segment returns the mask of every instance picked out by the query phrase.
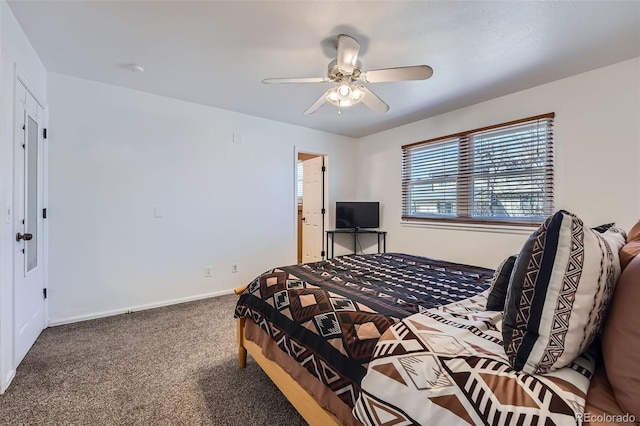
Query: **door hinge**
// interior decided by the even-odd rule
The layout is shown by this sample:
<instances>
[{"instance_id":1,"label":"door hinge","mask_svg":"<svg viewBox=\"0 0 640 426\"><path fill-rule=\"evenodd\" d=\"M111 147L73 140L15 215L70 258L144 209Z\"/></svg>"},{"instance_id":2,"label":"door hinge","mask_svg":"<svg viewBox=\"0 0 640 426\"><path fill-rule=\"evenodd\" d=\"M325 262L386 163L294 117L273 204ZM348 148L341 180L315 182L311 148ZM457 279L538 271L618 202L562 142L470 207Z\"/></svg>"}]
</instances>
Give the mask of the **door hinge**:
<instances>
[{"instance_id":1,"label":"door hinge","mask_svg":"<svg viewBox=\"0 0 640 426\"><path fill-rule=\"evenodd\" d=\"M22 128L23 131L26 130L26 125L23 125Z\"/></svg>"},{"instance_id":2,"label":"door hinge","mask_svg":"<svg viewBox=\"0 0 640 426\"><path fill-rule=\"evenodd\" d=\"M321 257L325 257L325 251L323 251L325 250L321 251Z\"/></svg>"},{"instance_id":3,"label":"door hinge","mask_svg":"<svg viewBox=\"0 0 640 426\"><path fill-rule=\"evenodd\" d=\"M326 171L326 167L324 166L322 166L321 171L324 172Z\"/></svg>"},{"instance_id":4,"label":"door hinge","mask_svg":"<svg viewBox=\"0 0 640 426\"><path fill-rule=\"evenodd\" d=\"M47 208L43 208L42 215L43 219L46 219L47 217Z\"/></svg>"},{"instance_id":5,"label":"door hinge","mask_svg":"<svg viewBox=\"0 0 640 426\"><path fill-rule=\"evenodd\" d=\"M43 138L46 139L47 139L47 128L44 128L43 131Z\"/></svg>"},{"instance_id":6,"label":"door hinge","mask_svg":"<svg viewBox=\"0 0 640 426\"><path fill-rule=\"evenodd\" d=\"M22 148L25 149L26 149L25 144L22 144Z\"/></svg>"},{"instance_id":7,"label":"door hinge","mask_svg":"<svg viewBox=\"0 0 640 426\"><path fill-rule=\"evenodd\" d=\"M325 208L323 208L322 207L321 212L322 215L326 214L326 212Z\"/></svg>"},{"instance_id":8,"label":"door hinge","mask_svg":"<svg viewBox=\"0 0 640 426\"><path fill-rule=\"evenodd\" d=\"M47 289L45 288L43 288L43 298L46 299L47 299Z\"/></svg>"}]
</instances>

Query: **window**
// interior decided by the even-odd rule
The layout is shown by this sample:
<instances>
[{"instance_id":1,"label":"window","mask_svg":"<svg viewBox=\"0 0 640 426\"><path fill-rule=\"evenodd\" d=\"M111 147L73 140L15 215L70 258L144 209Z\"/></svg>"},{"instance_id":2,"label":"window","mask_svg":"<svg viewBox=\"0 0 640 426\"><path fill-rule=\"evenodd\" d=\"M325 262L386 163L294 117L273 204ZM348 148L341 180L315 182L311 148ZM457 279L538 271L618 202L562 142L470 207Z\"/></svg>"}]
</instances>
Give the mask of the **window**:
<instances>
[{"instance_id":1,"label":"window","mask_svg":"<svg viewBox=\"0 0 640 426\"><path fill-rule=\"evenodd\" d=\"M553 212L553 124L553 113L460 133L403 146L402 199L402 220L436 220L452 222L490 223L516 225L537 225Z\"/></svg>"},{"instance_id":2,"label":"window","mask_svg":"<svg viewBox=\"0 0 640 426\"><path fill-rule=\"evenodd\" d=\"M302 204L303 186L303 162L298 160L297 165L297 192L298 204Z\"/></svg>"}]
</instances>

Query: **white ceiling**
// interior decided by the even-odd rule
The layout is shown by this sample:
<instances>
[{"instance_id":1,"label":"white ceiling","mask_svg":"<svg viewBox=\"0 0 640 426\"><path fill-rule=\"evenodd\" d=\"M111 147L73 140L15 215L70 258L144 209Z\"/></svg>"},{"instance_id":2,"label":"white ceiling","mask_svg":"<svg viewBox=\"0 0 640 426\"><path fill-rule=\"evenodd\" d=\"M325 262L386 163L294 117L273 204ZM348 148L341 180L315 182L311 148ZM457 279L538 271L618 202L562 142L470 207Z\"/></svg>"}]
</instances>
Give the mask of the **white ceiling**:
<instances>
[{"instance_id":1,"label":"white ceiling","mask_svg":"<svg viewBox=\"0 0 640 426\"><path fill-rule=\"evenodd\" d=\"M343 135L359 137L627 59L640 56L640 1L254 1L44 1L22 0L8 3L49 71L117 85ZM327 103L313 115L302 114L332 83L284 85L261 85L263 77L325 77L327 64L335 57L336 36L342 32L361 42L360 58L363 70L423 64L435 69L432 79L421 81L370 84L369 87L391 106L387 114L376 114L360 103L337 116L337 108ZM126 64L141 64L146 72L139 74L126 70Z\"/></svg>"}]
</instances>

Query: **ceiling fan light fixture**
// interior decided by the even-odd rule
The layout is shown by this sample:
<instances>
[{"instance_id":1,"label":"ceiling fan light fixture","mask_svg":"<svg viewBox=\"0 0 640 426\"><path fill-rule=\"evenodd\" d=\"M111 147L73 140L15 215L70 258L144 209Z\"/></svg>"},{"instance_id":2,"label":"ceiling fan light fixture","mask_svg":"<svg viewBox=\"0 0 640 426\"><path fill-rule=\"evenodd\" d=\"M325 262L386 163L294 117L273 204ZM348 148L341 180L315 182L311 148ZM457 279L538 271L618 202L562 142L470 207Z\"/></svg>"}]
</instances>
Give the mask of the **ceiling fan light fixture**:
<instances>
[{"instance_id":1,"label":"ceiling fan light fixture","mask_svg":"<svg viewBox=\"0 0 640 426\"><path fill-rule=\"evenodd\" d=\"M342 83L330 90L326 96L326 100L336 106L341 107L348 107L358 103L364 98L364 92L354 85L349 82L342 82Z\"/></svg>"},{"instance_id":2,"label":"ceiling fan light fixture","mask_svg":"<svg viewBox=\"0 0 640 426\"><path fill-rule=\"evenodd\" d=\"M357 86L352 88L352 98L357 101L359 102L362 98L364 96L364 92Z\"/></svg>"},{"instance_id":3,"label":"ceiling fan light fixture","mask_svg":"<svg viewBox=\"0 0 640 426\"><path fill-rule=\"evenodd\" d=\"M341 95L343 97L347 97L349 96L351 92L351 88L350 88L348 83L343 83L339 85L337 90L340 96Z\"/></svg>"}]
</instances>

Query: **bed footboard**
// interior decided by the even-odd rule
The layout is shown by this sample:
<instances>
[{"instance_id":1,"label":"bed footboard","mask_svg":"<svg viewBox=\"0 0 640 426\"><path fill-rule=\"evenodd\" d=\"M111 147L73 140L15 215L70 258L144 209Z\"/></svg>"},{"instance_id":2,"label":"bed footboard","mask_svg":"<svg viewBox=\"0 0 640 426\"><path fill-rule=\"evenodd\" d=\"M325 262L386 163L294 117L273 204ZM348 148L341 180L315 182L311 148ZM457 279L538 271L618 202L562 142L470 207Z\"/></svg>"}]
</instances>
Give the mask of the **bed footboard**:
<instances>
[{"instance_id":1,"label":"bed footboard","mask_svg":"<svg viewBox=\"0 0 640 426\"><path fill-rule=\"evenodd\" d=\"M245 369L248 352L256 362L269 377L291 403L294 407L311 426L346 426L336 416L335 414L327 410L322 406L299 384L284 370L275 362L267 358L262 352L261 347L252 341L245 339L245 330L246 318L236 318L239 367ZM235 294L239 295L249 286L247 285L234 289ZM354 418L353 422L360 424Z\"/></svg>"}]
</instances>

